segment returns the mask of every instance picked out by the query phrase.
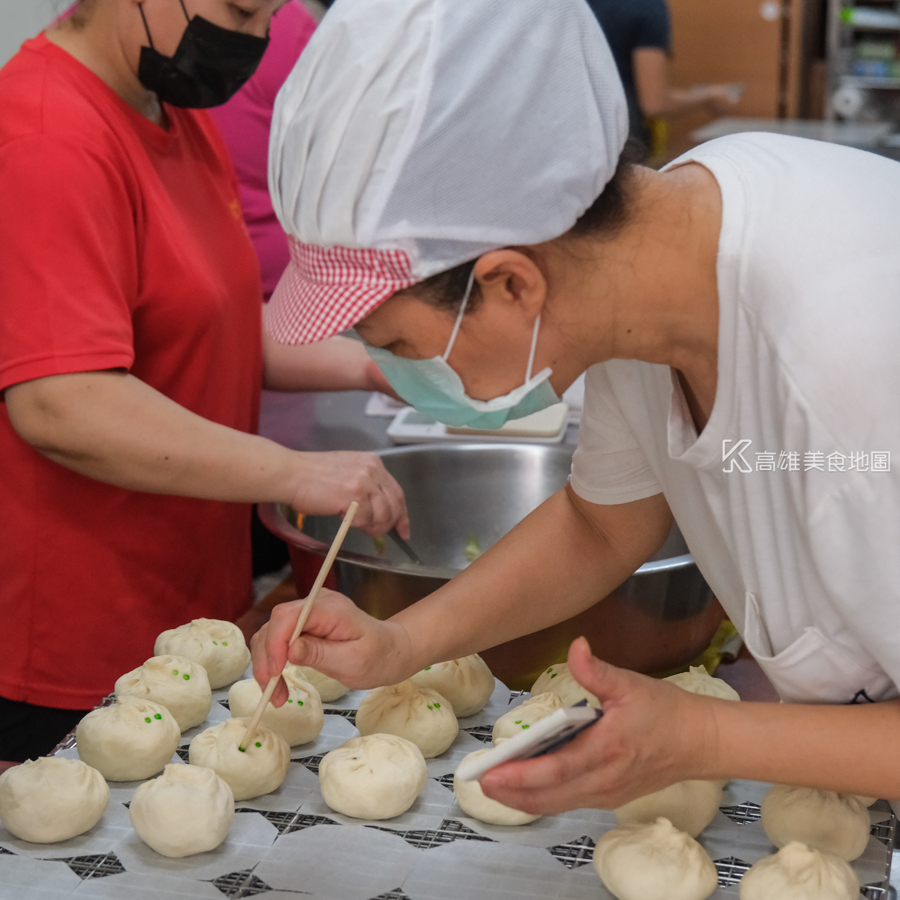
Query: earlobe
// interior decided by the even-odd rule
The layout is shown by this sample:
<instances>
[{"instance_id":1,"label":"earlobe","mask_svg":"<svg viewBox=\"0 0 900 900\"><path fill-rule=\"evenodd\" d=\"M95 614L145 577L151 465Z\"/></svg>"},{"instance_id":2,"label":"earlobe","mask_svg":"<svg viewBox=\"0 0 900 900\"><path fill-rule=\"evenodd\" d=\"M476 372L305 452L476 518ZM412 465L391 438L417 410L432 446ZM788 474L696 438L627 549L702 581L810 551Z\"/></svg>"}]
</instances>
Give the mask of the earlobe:
<instances>
[{"instance_id":1,"label":"earlobe","mask_svg":"<svg viewBox=\"0 0 900 900\"><path fill-rule=\"evenodd\" d=\"M476 281L484 298L521 308L531 316L538 315L542 311L547 295L547 283L543 272L537 262L524 252L512 249L504 249L489 252L480 257L476 263L474 271Z\"/></svg>"}]
</instances>

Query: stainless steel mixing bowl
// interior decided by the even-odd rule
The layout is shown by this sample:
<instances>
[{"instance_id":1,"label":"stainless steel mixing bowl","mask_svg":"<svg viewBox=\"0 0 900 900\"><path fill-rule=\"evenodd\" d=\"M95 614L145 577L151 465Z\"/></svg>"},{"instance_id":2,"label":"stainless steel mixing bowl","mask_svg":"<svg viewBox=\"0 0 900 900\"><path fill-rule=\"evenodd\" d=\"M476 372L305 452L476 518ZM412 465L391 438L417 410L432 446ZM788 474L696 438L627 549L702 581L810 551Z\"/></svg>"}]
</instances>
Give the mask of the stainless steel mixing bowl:
<instances>
[{"instance_id":1,"label":"stainless steel mixing bowl","mask_svg":"<svg viewBox=\"0 0 900 900\"><path fill-rule=\"evenodd\" d=\"M372 615L384 619L435 590L467 566L466 548L488 549L536 507L565 484L571 467L572 447L519 444L448 444L414 446L381 451L379 455L406 493L412 531L410 543L425 565L414 565L392 542L378 542L356 530L351 530L335 563L336 587ZM546 665L562 659L571 640L585 633L597 654L616 664L643 671L654 671L687 662L705 647L722 617L711 591L697 569L676 526L661 550L610 596L571 620L481 653L498 676L512 687L527 688ZM262 521L289 544L296 570L308 567L308 553L324 557L341 521L339 517L304 517L301 530L296 529L297 514L286 507L271 504L259 506Z\"/></svg>"}]
</instances>

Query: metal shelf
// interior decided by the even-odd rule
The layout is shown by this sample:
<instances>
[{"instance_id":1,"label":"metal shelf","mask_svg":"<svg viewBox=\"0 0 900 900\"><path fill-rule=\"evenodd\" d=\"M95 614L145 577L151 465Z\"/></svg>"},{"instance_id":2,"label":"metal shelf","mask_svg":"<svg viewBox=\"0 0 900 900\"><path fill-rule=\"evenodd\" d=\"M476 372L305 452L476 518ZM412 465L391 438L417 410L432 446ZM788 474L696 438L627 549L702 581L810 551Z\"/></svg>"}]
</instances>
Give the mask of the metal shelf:
<instances>
[{"instance_id":1,"label":"metal shelf","mask_svg":"<svg viewBox=\"0 0 900 900\"><path fill-rule=\"evenodd\" d=\"M856 87L864 89L882 89L891 90L900 89L900 78L871 77L848 75L838 75L837 77L841 85Z\"/></svg>"},{"instance_id":2,"label":"metal shelf","mask_svg":"<svg viewBox=\"0 0 900 900\"><path fill-rule=\"evenodd\" d=\"M891 92L900 90L900 79L886 75L857 75L852 72L857 53L857 41L865 41L868 34L870 41L893 41L900 33L900 25L861 25L843 21L844 11L850 9L875 9L893 13L900 12L900 7L894 3L882 3L877 0L827 0L827 83L826 120L832 122L841 121L832 103L832 99L840 88L851 88L862 92L860 110L845 121L852 122L856 121L894 123L897 117L897 105Z\"/></svg>"},{"instance_id":3,"label":"metal shelf","mask_svg":"<svg viewBox=\"0 0 900 900\"><path fill-rule=\"evenodd\" d=\"M842 20L840 23L842 27L855 31L868 32L891 33L900 32L900 24L896 25L862 25L844 21Z\"/></svg>"}]
</instances>

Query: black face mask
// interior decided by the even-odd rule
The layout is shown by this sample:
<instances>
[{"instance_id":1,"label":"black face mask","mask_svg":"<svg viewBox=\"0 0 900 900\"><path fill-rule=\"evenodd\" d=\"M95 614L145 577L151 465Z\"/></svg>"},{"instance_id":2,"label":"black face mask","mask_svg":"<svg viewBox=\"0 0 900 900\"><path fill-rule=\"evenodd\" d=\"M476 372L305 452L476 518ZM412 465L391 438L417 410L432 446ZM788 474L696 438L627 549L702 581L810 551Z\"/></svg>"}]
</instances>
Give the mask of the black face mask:
<instances>
[{"instance_id":1,"label":"black face mask","mask_svg":"<svg viewBox=\"0 0 900 900\"><path fill-rule=\"evenodd\" d=\"M256 71L270 40L230 30L218 26L199 16L189 18L184 2L180 0L188 25L174 55L169 58L155 50L141 3L139 7L150 45L141 49L138 77L143 86L157 95L161 101L180 108L202 109L221 105L228 101Z\"/></svg>"}]
</instances>

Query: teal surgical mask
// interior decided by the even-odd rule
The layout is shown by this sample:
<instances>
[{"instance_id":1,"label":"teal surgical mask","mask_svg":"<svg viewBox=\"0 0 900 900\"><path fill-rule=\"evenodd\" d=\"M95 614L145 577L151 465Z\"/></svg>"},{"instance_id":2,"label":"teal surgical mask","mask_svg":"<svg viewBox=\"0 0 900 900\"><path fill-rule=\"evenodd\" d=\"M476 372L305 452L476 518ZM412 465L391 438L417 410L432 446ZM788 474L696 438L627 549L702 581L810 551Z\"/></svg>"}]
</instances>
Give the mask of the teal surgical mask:
<instances>
[{"instance_id":1,"label":"teal surgical mask","mask_svg":"<svg viewBox=\"0 0 900 900\"><path fill-rule=\"evenodd\" d=\"M503 396L488 400L476 400L467 395L460 377L447 362L461 326L474 283L473 271L446 350L442 356L421 360L399 357L386 350L367 346L368 352L396 392L418 411L446 425L453 427L467 426L481 430L499 429L510 419L522 418L560 402L549 381L553 369L547 367L532 377L532 372L540 325L540 315L536 319L524 384Z\"/></svg>"}]
</instances>

